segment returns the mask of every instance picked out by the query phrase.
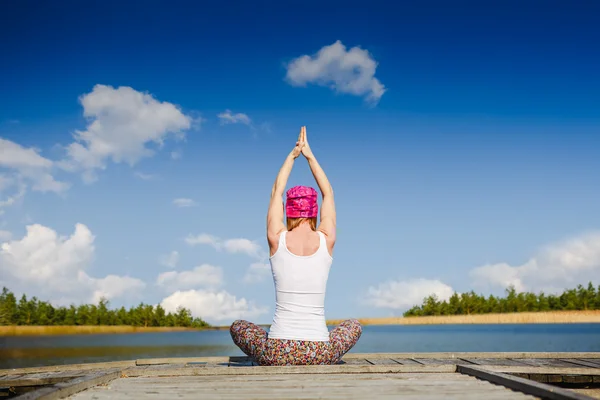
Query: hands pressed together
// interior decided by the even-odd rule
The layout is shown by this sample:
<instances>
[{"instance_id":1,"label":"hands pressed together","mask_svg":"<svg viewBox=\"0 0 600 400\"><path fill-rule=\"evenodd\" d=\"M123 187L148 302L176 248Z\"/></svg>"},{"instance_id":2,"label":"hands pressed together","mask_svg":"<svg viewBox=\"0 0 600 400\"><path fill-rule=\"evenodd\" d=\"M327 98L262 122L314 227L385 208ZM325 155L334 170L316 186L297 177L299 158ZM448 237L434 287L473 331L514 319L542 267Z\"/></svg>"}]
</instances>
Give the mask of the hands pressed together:
<instances>
[{"instance_id":1,"label":"hands pressed together","mask_svg":"<svg viewBox=\"0 0 600 400\"><path fill-rule=\"evenodd\" d=\"M301 127L299 136L296 145L292 151L292 155L294 159L298 157L301 153L308 159L312 157L313 155L307 140L306 131L306 126Z\"/></svg>"}]
</instances>

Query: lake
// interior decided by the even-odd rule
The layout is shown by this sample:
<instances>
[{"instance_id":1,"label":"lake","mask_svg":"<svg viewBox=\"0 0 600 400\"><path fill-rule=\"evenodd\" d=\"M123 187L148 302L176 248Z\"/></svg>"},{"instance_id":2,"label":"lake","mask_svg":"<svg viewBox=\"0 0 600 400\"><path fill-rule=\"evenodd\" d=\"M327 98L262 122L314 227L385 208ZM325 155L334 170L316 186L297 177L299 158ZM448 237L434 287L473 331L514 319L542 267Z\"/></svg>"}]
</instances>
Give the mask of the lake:
<instances>
[{"instance_id":1,"label":"lake","mask_svg":"<svg viewBox=\"0 0 600 400\"><path fill-rule=\"evenodd\" d=\"M369 353L390 352L591 352L600 351L600 324L525 324L503 325L475 325L365 326L361 338L351 352ZM197 331L127 334L10 337L0 337L0 368L12 368L64 364L125 360L142 358L244 355L232 342L228 330L218 331Z\"/></svg>"}]
</instances>

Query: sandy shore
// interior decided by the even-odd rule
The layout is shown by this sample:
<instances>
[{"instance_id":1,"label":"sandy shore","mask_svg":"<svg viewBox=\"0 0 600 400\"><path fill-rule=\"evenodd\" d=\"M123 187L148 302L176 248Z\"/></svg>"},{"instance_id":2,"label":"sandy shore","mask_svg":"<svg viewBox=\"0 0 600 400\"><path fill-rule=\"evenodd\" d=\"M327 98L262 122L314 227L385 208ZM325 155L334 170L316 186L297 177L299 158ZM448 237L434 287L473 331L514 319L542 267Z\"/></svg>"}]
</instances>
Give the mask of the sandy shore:
<instances>
[{"instance_id":1,"label":"sandy shore","mask_svg":"<svg viewBox=\"0 0 600 400\"><path fill-rule=\"evenodd\" d=\"M514 324L545 323L600 323L600 310L589 310L587 311L564 311L542 312L529 312L497 314L461 315L451 316L402 317L370 318L358 318L362 325L421 325L454 324ZM343 320L329 320L328 324L335 325L339 323Z\"/></svg>"},{"instance_id":2,"label":"sandy shore","mask_svg":"<svg viewBox=\"0 0 600 400\"><path fill-rule=\"evenodd\" d=\"M0 336L29 336L52 335L83 334L87 334L140 333L159 332L186 331L201 330L197 328L171 327L147 327L121 326L0 326Z\"/></svg>"}]
</instances>

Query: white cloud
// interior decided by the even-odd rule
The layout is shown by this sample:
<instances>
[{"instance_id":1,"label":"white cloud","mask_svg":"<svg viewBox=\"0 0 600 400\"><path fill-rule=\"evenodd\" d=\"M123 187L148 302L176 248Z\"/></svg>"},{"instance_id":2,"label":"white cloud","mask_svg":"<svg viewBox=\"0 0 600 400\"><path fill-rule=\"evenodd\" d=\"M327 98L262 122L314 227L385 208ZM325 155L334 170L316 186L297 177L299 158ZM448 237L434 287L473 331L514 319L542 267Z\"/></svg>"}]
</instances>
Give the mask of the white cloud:
<instances>
[{"instance_id":1,"label":"white cloud","mask_svg":"<svg viewBox=\"0 0 600 400\"><path fill-rule=\"evenodd\" d=\"M259 244L248 239L242 238L227 239L223 240L215 236L204 233L195 236L193 235L188 235L185 240L187 244L192 245L205 244L213 247L219 251L223 250L230 253L242 253L255 258L260 258L264 257L265 253Z\"/></svg>"},{"instance_id":2,"label":"white cloud","mask_svg":"<svg viewBox=\"0 0 600 400\"><path fill-rule=\"evenodd\" d=\"M230 239L226 240L222 243L222 247L228 252L233 253L243 253L248 255L252 257L259 258L262 256L263 251L260 245L257 243L248 239L242 238L237 238L235 239Z\"/></svg>"},{"instance_id":3,"label":"white cloud","mask_svg":"<svg viewBox=\"0 0 600 400\"><path fill-rule=\"evenodd\" d=\"M18 200L23 197L29 187L34 191L45 192L63 192L69 188L69 184L58 181L53 177L52 172L54 165L52 161L40 155L38 150L34 148L26 148L16 143L6 139L0 138L0 168L4 169L5 173L0 176L0 193L14 188L13 194L9 195L6 199L0 202L0 207L6 207L12 205Z\"/></svg>"},{"instance_id":4,"label":"white cloud","mask_svg":"<svg viewBox=\"0 0 600 400\"><path fill-rule=\"evenodd\" d=\"M125 276L110 275L103 278L89 277L85 270L91 263L94 253L94 236L86 225L76 224L74 233L70 237L59 236L56 231L43 225L33 224L26 227L26 235L21 239L3 243L0 247L0 274L2 282L16 292L21 291L31 295L35 293L38 297L63 303L96 301L102 295L109 299L129 295L136 295L145 285L141 280Z\"/></svg>"},{"instance_id":5,"label":"white cloud","mask_svg":"<svg viewBox=\"0 0 600 400\"><path fill-rule=\"evenodd\" d=\"M190 290L186 291L177 291L162 300L161 305L167 312L175 312L178 307L188 308L195 317L199 317L209 322L231 322L236 319L250 319L266 313L268 308L257 306L243 298L238 299L233 295L223 290L218 292L214 292L202 290Z\"/></svg>"},{"instance_id":6,"label":"white cloud","mask_svg":"<svg viewBox=\"0 0 600 400\"><path fill-rule=\"evenodd\" d=\"M193 199L185 198L177 198L173 200L173 204L178 207L182 208L196 206L197 204Z\"/></svg>"},{"instance_id":7,"label":"white cloud","mask_svg":"<svg viewBox=\"0 0 600 400\"><path fill-rule=\"evenodd\" d=\"M583 282L599 282L600 272L600 232L591 232L572 239L546 246L539 250L537 254L522 265L512 266L506 263L490 264L475 268L470 272L470 276L475 286L488 289L497 288L506 288L512 284L517 291L542 291L553 292L562 290Z\"/></svg>"},{"instance_id":8,"label":"white cloud","mask_svg":"<svg viewBox=\"0 0 600 400\"><path fill-rule=\"evenodd\" d=\"M418 279L403 281L397 281L393 280L380 284L376 287L369 287L365 301L368 304L378 308L401 309L408 309L416 305L420 305L425 297L435 294L440 301L449 299L454 292L451 287L438 280Z\"/></svg>"},{"instance_id":9,"label":"white cloud","mask_svg":"<svg viewBox=\"0 0 600 400\"><path fill-rule=\"evenodd\" d=\"M8 140L0 138L0 165L17 169L22 168L39 168L46 169L52 167L52 161L41 156L38 150L33 148L25 148L18 144Z\"/></svg>"},{"instance_id":10,"label":"white cloud","mask_svg":"<svg viewBox=\"0 0 600 400\"><path fill-rule=\"evenodd\" d=\"M367 51L356 46L348 50L339 40L331 45L325 46L314 55L303 55L291 61L287 66L287 73L286 78L289 83L295 86L304 86L308 83L312 83L330 88L337 92L350 94L358 96L364 96L369 103L376 104L385 92L385 87L375 76L377 63Z\"/></svg>"},{"instance_id":11,"label":"white cloud","mask_svg":"<svg viewBox=\"0 0 600 400\"><path fill-rule=\"evenodd\" d=\"M97 304L100 300L102 298L110 299L122 297L131 292L135 293L140 292L145 288L146 284L141 280L127 276L107 275L106 277L97 279L89 277L85 272L79 271L79 282L93 289L91 299L92 303Z\"/></svg>"},{"instance_id":12,"label":"white cloud","mask_svg":"<svg viewBox=\"0 0 600 400\"><path fill-rule=\"evenodd\" d=\"M271 272L270 264L263 262L257 262L251 264L243 279L244 283L253 283L262 282L266 277L270 276Z\"/></svg>"},{"instance_id":13,"label":"white cloud","mask_svg":"<svg viewBox=\"0 0 600 400\"><path fill-rule=\"evenodd\" d=\"M177 272L175 271L171 271L162 273L157 277L156 284L165 288L170 291L181 290L203 287L210 287L212 288L221 286L223 283L223 272L221 268L207 264L203 264L194 268L193 270Z\"/></svg>"},{"instance_id":14,"label":"white cloud","mask_svg":"<svg viewBox=\"0 0 600 400\"><path fill-rule=\"evenodd\" d=\"M173 251L166 256L162 256L159 261L162 265L168 268L174 269L177 265L179 261L179 254L177 251Z\"/></svg>"},{"instance_id":15,"label":"white cloud","mask_svg":"<svg viewBox=\"0 0 600 400\"><path fill-rule=\"evenodd\" d=\"M152 156L155 152L147 145L152 144L162 146L165 140L171 137L179 139L184 137L184 132L192 127L193 119L183 114L177 106L171 103L158 101L150 94L137 91L130 87L114 87L98 84L88 93L80 97L84 115L89 121L85 131L76 131L74 135L75 141L66 147L68 158L61 165L68 170L81 170L85 181L90 182L96 179L96 169L105 169L107 162L135 164L143 158Z\"/></svg>"},{"instance_id":16,"label":"white cloud","mask_svg":"<svg viewBox=\"0 0 600 400\"><path fill-rule=\"evenodd\" d=\"M182 153L179 151L172 151L170 154L171 159L176 160L180 159L182 157Z\"/></svg>"},{"instance_id":17,"label":"white cloud","mask_svg":"<svg viewBox=\"0 0 600 400\"><path fill-rule=\"evenodd\" d=\"M251 121L250 117L246 114L242 113L237 113L233 114L231 110L228 109L223 112L217 115L222 125L227 124L236 124L240 123L241 124L250 125Z\"/></svg>"},{"instance_id":18,"label":"white cloud","mask_svg":"<svg viewBox=\"0 0 600 400\"><path fill-rule=\"evenodd\" d=\"M190 234L185 239L186 243L192 246L199 244L207 244L219 249L220 245L220 239L214 236L204 233L195 236Z\"/></svg>"}]
</instances>

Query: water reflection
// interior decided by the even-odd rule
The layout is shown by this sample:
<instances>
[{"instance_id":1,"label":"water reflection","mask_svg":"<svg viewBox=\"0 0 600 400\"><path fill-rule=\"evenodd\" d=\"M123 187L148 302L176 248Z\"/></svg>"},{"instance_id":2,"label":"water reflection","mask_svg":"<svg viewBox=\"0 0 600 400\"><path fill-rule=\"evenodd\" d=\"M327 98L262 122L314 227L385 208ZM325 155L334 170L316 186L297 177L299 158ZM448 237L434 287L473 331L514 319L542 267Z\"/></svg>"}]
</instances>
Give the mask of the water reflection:
<instances>
[{"instance_id":1,"label":"water reflection","mask_svg":"<svg viewBox=\"0 0 600 400\"><path fill-rule=\"evenodd\" d=\"M181 357L202 356L229 355L235 353L235 349L231 346L219 345L189 346L179 346L158 346L112 347L80 347L68 348L64 347L46 348L26 348L0 349L0 368L18 368L34 366L114 361L143 358Z\"/></svg>"}]
</instances>

